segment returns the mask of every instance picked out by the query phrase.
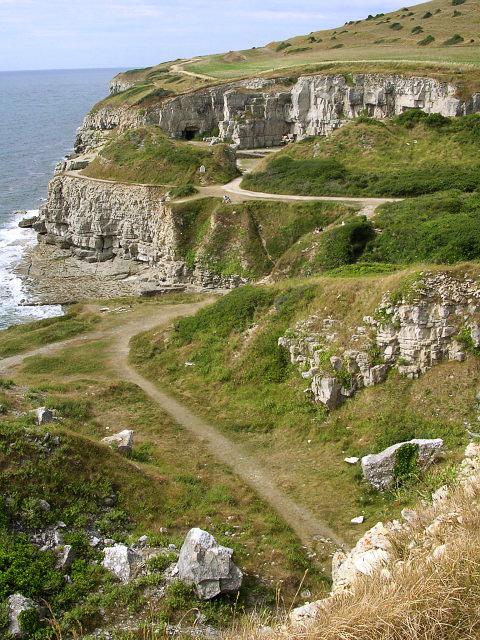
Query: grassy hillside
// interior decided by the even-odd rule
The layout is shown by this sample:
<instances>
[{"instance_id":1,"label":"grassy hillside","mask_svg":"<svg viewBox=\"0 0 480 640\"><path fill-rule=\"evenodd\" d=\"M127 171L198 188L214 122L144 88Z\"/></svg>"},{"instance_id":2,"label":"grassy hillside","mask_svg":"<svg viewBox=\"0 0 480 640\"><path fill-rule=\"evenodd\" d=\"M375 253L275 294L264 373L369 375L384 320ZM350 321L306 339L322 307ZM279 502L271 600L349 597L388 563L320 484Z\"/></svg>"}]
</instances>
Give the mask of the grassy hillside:
<instances>
[{"instance_id":1,"label":"grassy hillside","mask_svg":"<svg viewBox=\"0 0 480 640\"><path fill-rule=\"evenodd\" d=\"M225 183L237 176L234 154L224 145L215 145L214 147L198 146L170 139L157 127L152 126L128 131L115 135L83 173L90 177L119 181L165 185ZM198 168L205 165L206 173L200 173Z\"/></svg>"},{"instance_id":2,"label":"grassy hillside","mask_svg":"<svg viewBox=\"0 0 480 640\"><path fill-rule=\"evenodd\" d=\"M411 110L393 119L381 122L363 117L342 127L327 137L309 138L290 145L280 152L268 158L252 173L246 175L241 185L251 190L290 194L313 195L390 196L398 197L412 196L455 188L467 192L476 190L480 183L480 117L475 115L449 119L436 114L428 115L418 110Z\"/></svg>"},{"instance_id":3,"label":"grassy hillside","mask_svg":"<svg viewBox=\"0 0 480 640\"><path fill-rule=\"evenodd\" d=\"M258 605L273 613L275 606L275 589L281 584L282 597L288 608L306 569L310 570L305 584L313 593L321 595L327 587L325 579L310 561L300 543L279 518L224 466L216 462L203 446L176 425L133 384L117 379L109 367L112 347L111 338L85 340L79 345L66 347L56 353L28 358L14 374L14 381L0 379L0 404L3 412L0 422L1 509L0 528L0 602L17 591L49 603L64 635L51 635L44 628L34 639L65 637L68 629L89 630L127 624L155 623L161 637L165 623L193 619L192 609L200 609L207 622L221 626L230 622L233 614ZM199 603L190 590L173 587L162 598L163 574L157 571L123 587L98 565L102 554L89 546L87 537L94 532L117 541L133 542L141 535L148 535L153 544L163 548L170 544L180 545L192 525L208 529L220 542L234 548L236 561L246 573L245 586L238 602L223 599L211 604ZM29 542L31 533L62 520L66 525L65 543L73 544L78 556L68 573L72 581L67 583L56 569L53 553L40 551ZM129 312L103 314L96 326L111 330L123 322L146 315L162 302L123 300ZM135 443L131 459L126 459L98 444L99 439L127 427L135 431ZM40 406L52 407L62 418L60 423L37 428L28 410ZM47 500L51 510L44 511L39 500ZM0 628L4 621L4 608L0 607ZM114 505L104 502L107 497L114 495ZM55 329L50 338L56 341Z\"/></svg>"},{"instance_id":4,"label":"grassy hillside","mask_svg":"<svg viewBox=\"0 0 480 640\"><path fill-rule=\"evenodd\" d=\"M233 438L249 448L275 475L286 490L351 541L358 535L358 526L350 524L350 519L363 513L367 527L394 514L433 486L443 483L466 437L463 421L474 419L476 408L475 394L480 377L480 361L473 357L463 364L447 363L431 370L418 381L408 380L392 371L386 383L363 391L336 411L328 415L322 406L309 403L304 394L306 383L290 363L286 350L277 346L278 338L299 320L309 317L336 319L335 330L339 340L354 333L365 315L372 315L385 290L396 291L412 275L413 271L360 277L325 277L302 282L285 282L274 286L242 287L191 318L178 321L172 331L153 331L134 339L132 347L132 360L141 372L161 386L166 386L197 411L219 425ZM435 468L420 484L382 495L370 491L360 480L358 471L342 461L346 455L361 456L410 437L445 437L447 455L444 464ZM187 360L194 366L185 368Z\"/></svg>"},{"instance_id":5,"label":"grassy hillside","mask_svg":"<svg viewBox=\"0 0 480 640\"><path fill-rule=\"evenodd\" d=\"M179 257L191 268L198 266L221 276L239 276L249 279L256 279L269 274L281 258L290 268L292 262L288 257L291 248L303 238L310 237L316 228L324 227L352 218L356 211L353 207L339 203L317 202L293 203L282 203L263 201L250 201L233 205L225 205L219 198L206 198L172 205L180 244Z\"/></svg>"}]
</instances>

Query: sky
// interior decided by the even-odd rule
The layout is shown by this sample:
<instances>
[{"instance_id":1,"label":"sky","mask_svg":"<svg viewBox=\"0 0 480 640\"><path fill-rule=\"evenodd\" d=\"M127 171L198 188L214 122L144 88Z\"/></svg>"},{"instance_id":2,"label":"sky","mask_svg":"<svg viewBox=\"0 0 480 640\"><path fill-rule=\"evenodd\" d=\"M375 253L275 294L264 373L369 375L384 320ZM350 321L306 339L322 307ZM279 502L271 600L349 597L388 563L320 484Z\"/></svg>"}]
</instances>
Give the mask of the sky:
<instances>
[{"instance_id":1,"label":"sky","mask_svg":"<svg viewBox=\"0 0 480 640\"><path fill-rule=\"evenodd\" d=\"M365 17L370 13L386 12L400 7L401 0L132 0L0 0L0 71L15 70L87 68L134 68L154 65L160 62L180 58L247 48L320 29L339 26L349 20Z\"/></svg>"}]
</instances>

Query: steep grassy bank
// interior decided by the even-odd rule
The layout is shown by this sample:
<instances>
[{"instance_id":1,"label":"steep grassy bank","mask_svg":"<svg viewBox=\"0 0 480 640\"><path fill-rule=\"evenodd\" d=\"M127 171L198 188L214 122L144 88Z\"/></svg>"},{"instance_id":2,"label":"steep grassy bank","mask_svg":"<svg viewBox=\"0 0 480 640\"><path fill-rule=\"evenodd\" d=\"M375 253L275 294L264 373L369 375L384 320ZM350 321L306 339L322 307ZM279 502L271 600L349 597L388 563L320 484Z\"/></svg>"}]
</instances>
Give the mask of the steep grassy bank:
<instances>
[{"instance_id":1,"label":"steep grassy bank","mask_svg":"<svg viewBox=\"0 0 480 640\"><path fill-rule=\"evenodd\" d=\"M418 110L410 110L395 118L382 122L362 117L344 126L327 137L310 138L290 145L274 156L269 158L255 171L245 176L241 185L250 190L302 195L392 196L396 197L413 196L451 189L458 189L466 192L475 191L480 183L480 166L478 159L480 144L480 117L475 115L449 119L437 114L428 115Z\"/></svg>"},{"instance_id":2,"label":"steep grassy bank","mask_svg":"<svg viewBox=\"0 0 480 640\"><path fill-rule=\"evenodd\" d=\"M193 317L177 322L172 331L153 331L134 339L132 346L132 360L143 373L161 386L166 386L180 398L251 449L276 476L284 488L337 530L353 540L359 529L349 519L363 513L367 526L396 512L428 488L442 483L466 438L463 420L475 419L475 390L480 378L479 361L472 357L465 364L447 363L434 368L417 381L407 380L393 371L384 384L364 390L338 410L328 414L322 406L309 403L304 394L305 382L290 362L287 351L277 345L278 339L301 318L334 318L337 340L354 333L365 315L371 315L386 290L395 291L413 272L400 272L383 276L324 278L298 283L286 283L265 287L245 287L235 291ZM384 495L372 494L360 480L356 470L342 461L346 455L361 456L410 437L444 437L449 453L446 463L436 468L419 485Z\"/></svg>"},{"instance_id":3,"label":"steep grassy bank","mask_svg":"<svg viewBox=\"0 0 480 640\"><path fill-rule=\"evenodd\" d=\"M101 151L99 156L82 172L89 177L125 182L144 183L159 185L174 185L224 183L229 182L238 174L235 164L235 157L226 145L217 145L213 147L197 146L168 138L159 127L150 126L127 131L114 136ZM205 172L199 172L201 166L205 166Z\"/></svg>"},{"instance_id":4,"label":"steep grassy bank","mask_svg":"<svg viewBox=\"0 0 480 640\"><path fill-rule=\"evenodd\" d=\"M290 251L298 242L315 234L315 230L337 224L344 220L353 221L356 208L340 203L314 202L296 203L285 203L262 201L251 201L227 205L217 198L206 198L183 203L173 203L172 208L176 222L180 246L179 255L191 268L195 265L222 276L236 275L248 279L255 279L268 275L279 260L283 260L289 270L292 265L288 257Z\"/></svg>"}]
</instances>

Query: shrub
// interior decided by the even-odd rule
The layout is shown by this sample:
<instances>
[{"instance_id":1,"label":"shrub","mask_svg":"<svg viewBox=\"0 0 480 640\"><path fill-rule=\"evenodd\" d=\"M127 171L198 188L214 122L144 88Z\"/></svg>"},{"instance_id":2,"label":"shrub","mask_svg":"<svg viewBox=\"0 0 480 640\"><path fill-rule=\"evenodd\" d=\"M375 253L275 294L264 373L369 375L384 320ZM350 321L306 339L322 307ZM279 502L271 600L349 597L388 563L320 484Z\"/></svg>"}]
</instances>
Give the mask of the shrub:
<instances>
[{"instance_id":1,"label":"shrub","mask_svg":"<svg viewBox=\"0 0 480 640\"><path fill-rule=\"evenodd\" d=\"M356 262L363 252L367 244L375 235L373 227L370 222L363 220L352 220L343 226L337 227L325 233L321 240L320 249L316 259L317 265L323 270L327 270L336 268Z\"/></svg>"},{"instance_id":2,"label":"shrub","mask_svg":"<svg viewBox=\"0 0 480 640\"><path fill-rule=\"evenodd\" d=\"M190 196L196 194L198 191L193 184L189 183L189 184L182 185L175 187L170 190L171 197L176 198L181 198Z\"/></svg>"},{"instance_id":3,"label":"shrub","mask_svg":"<svg viewBox=\"0 0 480 640\"><path fill-rule=\"evenodd\" d=\"M411 31L412 34L417 35L424 32L423 28L420 25L416 25Z\"/></svg>"},{"instance_id":4,"label":"shrub","mask_svg":"<svg viewBox=\"0 0 480 640\"><path fill-rule=\"evenodd\" d=\"M394 471L393 473L396 485L400 486L413 477L418 474L418 445L411 443L406 443L397 450L395 460Z\"/></svg>"},{"instance_id":5,"label":"shrub","mask_svg":"<svg viewBox=\"0 0 480 640\"><path fill-rule=\"evenodd\" d=\"M280 42L276 47L276 51L279 52L287 48L293 46L287 41L282 41L284 42Z\"/></svg>"},{"instance_id":6,"label":"shrub","mask_svg":"<svg viewBox=\"0 0 480 640\"><path fill-rule=\"evenodd\" d=\"M452 0L452 4L453 6L457 6L465 3L466 0Z\"/></svg>"},{"instance_id":7,"label":"shrub","mask_svg":"<svg viewBox=\"0 0 480 640\"><path fill-rule=\"evenodd\" d=\"M459 44L463 42L464 42L464 38L460 35L458 34L454 34L453 36L443 42L443 45L448 46Z\"/></svg>"},{"instance_id":8,"label":"shrub","mask_svg":"<svg viewBox=\"0 0 480 640\"><path fill-rule=\"evenodd\" d=\"M427 11L422 17L422 19L427 19L431 17L432 17L433 14L429 11Z\"/></svg>"},{"instance_id":9,"label":"shrub","mask_svg":"<svg viewBox=\"0 0 480 640\"><path fill-rule=\"evenodd\" d=\"M391 23L389 26L390 29L398 31L402 29L403 29L403 27L401 23L395 22L396 23Z\"/></svg>"},{"instance_id":10,"label":"shrub","mask_svg":"<svg viewBox=\"0 0 480 640\"><path fill-rule=\"evenodd\" d=\"M426 46L430 44L435 41L435 37L431 35L429 35L416 43L420 46Z\"/></svg>"},{"instance_id":11,"label":"shrub","mask_svg":"<svg viewBox=\"0 0 480 640\"><path fill-rule=\"evenodd\" d=\"M171 564L175 562L177 558L175 554L168 553L170 554L160 554L155 556L151 558L147 561L147 567L150 572L157 573L163 573Z\"/></svg>"}]
</instances>

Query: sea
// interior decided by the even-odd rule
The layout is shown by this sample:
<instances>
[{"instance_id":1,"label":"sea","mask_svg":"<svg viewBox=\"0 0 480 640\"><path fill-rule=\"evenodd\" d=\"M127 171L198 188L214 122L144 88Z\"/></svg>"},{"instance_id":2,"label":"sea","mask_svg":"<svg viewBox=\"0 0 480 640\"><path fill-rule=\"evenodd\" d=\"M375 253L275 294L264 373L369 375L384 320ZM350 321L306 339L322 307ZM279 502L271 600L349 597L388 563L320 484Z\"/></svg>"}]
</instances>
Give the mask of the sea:
<instances>
[{"instance_id":1,"label":"sea","mask_svg":"<svg viewBox=\"0 0 480 640\"><path fill-rule=\"evenodd\" d=\"M69 70L0 72L0 329L11 325L61 314L63 310L58 306L29 306L21 280L13 271L26 249L35 243L35 232L18 228L19 216L15 211L26 210L30 216L35 213L46 196L48 183L52 175L56 163L72 150L76 132L87 112L98 100L107 95L109 81L120 70L112 69L91 69L87 70Z\"/></svg>"}]
</instances>

